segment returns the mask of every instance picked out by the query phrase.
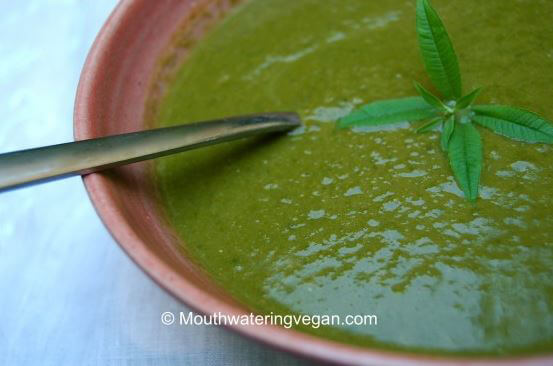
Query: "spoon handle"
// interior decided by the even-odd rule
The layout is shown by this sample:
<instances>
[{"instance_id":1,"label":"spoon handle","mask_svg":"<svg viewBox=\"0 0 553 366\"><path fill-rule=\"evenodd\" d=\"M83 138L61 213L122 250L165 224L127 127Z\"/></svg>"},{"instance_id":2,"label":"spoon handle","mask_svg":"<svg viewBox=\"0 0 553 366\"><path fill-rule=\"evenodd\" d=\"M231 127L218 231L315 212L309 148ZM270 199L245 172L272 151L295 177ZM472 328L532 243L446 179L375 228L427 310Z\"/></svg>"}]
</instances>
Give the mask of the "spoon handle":
<instances>
[{"instance_id":1,"label":"spoon handle","mask_svg":"<svg viewBox=\"0 0 553 366\"><path fill-rule=\"evenodd\" d=\"M86 174L113 167L159 157L205 146L265 133L290 130L300 125L300 117L295 113L271 113L232 117L219 120L201 122L92 139L0 154L0 192L33 184L69 176Z\"/></svg>"}]
</instances>

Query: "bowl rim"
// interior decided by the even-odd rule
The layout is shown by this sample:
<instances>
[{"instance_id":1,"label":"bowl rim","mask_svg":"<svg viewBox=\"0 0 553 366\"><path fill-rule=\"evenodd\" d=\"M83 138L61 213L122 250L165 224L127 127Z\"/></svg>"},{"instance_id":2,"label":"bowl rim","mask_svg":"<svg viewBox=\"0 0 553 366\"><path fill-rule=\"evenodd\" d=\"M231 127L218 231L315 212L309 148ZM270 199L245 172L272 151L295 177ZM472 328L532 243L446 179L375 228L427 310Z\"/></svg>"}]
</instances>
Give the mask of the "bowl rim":
<instances>
[{"instance_id":1,"label":"bowl rim","mask_svg":"<svg viewBox=\"0 0 553 366\"><path fill-rule=\"evenodd\" d=\"M350 345L314 336L292 329L270 325L250 325L245 326L241 325L224 325L224 327L277 349L290 352L296 355L328 362L347 364L410 365L548 365L553 364L553 355L521 356L509 357L451 356L376 349ZM142 271L169 294L195 311L206 315L218 313L233 315L249 314L244 308L225 302L211 295L173 270L170 266L150 251L145 243L127 221L119 216L116 210L112 209L113 203L106 185L108 179L99 174L93 173L82 177L89 197L97 213L104 225L121 248ZM74 113L74 138L78 140L95 137L92 127L94 126L94 115L91 101L98 97L95 92L95 83L102 78L102 70L109 58L111 47L122 46L116 41L118 33L125 32L125 25L133 21L133 13L150 0L121 0L116 6L103 25L95 39L82 69L75 100Z\"/></svg>"}]
</instances>

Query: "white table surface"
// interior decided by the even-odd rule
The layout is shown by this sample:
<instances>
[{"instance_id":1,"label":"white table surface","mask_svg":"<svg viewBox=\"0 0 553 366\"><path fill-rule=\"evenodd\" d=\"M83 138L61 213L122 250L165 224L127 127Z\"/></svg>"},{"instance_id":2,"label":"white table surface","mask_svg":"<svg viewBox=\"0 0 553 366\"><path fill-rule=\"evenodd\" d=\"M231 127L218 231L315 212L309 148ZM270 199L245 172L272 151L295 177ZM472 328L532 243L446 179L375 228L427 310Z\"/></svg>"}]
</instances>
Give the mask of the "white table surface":
<instances>
[{"instance_id":1,"label":"white table surface","mask_svg":"<svg viewBox=\"0 0 553 366\"><path fill-rule=\"evenodd\" d=\"M69 179L0 194L0 365L171 365L175 364L212 365L234 364L241 365L295 364L306 363L283 353L272 350L220 328L209 326L162 326L159 315L165 311L189 311L185 307L163 291L135 266L118 247L98 218L87 196L80 178ZM73 103L79 75L87 52L97 32L115 4L115 0L23 0L25 1L0 1L0 153L9 151L71 141Z\"/></svg>"}]
</instances>

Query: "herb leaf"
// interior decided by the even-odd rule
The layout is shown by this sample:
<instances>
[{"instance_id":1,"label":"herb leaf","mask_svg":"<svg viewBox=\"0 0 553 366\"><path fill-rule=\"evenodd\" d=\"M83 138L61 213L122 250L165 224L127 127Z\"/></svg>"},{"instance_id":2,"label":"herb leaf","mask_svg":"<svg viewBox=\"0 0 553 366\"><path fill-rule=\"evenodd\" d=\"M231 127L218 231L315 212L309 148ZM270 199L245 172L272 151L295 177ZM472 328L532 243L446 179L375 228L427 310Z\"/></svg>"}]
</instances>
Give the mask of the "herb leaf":
<instances>
[{"instance_id":1,"label":"herb leaf","mask_svg":"<svg viewBox=\"0 0 553 366\"><path fill-rule=\"evenodd\" d=\"M457 109L462 109L466 108L472 104L481 91L481 88L477 88L468 94L462 97L457 101L456 106Z\"/></svg>"},{"instance_id":2,"label":"herb leaf","mask_svg":"<svg viewBox=\"0 0 553 366\"><path fill-rule=\"evenodd\" d=\"M474 122L487 128L498 134L517 140L534 143L553 143L553 124L545 119L534 113L515 107L499 105L480 105L471 107L476 114L473 118Z\"/></svg>"},{"instance_id":3,"label":"herb leaf","mask_svg":"<svg viewBox=\"0 0 553 366\"><path fill-rule=\"evenodd\" d=\"M435 108L429 105L420 97L406 97L408 98L393 99L373 102L363 106L342 118L338 122L338 126L342 128L353 125L367 125L372 126L400 122L408 120L419 120L434 117L438 114Z\"/></svg>"},{"instance_id":4,"label":"herb leaf","mask_svg":"<svg viewBox=\"0 0 553 366\"><path fill-rule=\"evenodd\" d=\"M448 99L456 99L460 97L462 88L458 60L449 37L444 26L437 13L432 7L428 0L417 0L416 19L416 24L419 44L425 66L430 78L438 90Z\"/></svg>"},{"instance_id":5,"label":"herb leaf","mask_svg":"<svg viewBox=\"0 0 553 366\"><path fill-rule=\"evenodd\" d=\"M448 151L448 146L455 127L455 118L452 114L444 123L442 129L441 137L440 141L441 143L441 147L443 151Z\"/></svg>"},{"instance_id":6,"label":"herb leaf","mask_svg":"<svg viewBox=\"0 0 553 366\"><path fill-rule=\"evenodd\" d=\"M473 201L478 197L478 188L482 165L482 146L480 136L478 132L472 123L457 123L454 129L449 142L448 151L449 160L456 179L468 200Z\"/></svg>"},{"instance_id":7,"label":"herb leaf","mask_svg":"<svg viewBox=\"0 0 553 366\"><path fill-rule=\"evenodd\" d=\"M476 124L483 126L501 135L517 140L553 144L553 123L531 112L519 108L499 105L472 105L482 89L478 88L463 96L458 60L450 39L442 22L428 0L416 0L416 25L419 45L424 63L430 78L445 100L441 100L415 81L415 87L421 96L379 101L365 105L339 120L337 126L342 128L353 125L366 125L373 126L404 121L431 119L416 130L417 134L433 130L438 124L442 124L440 143L443 150L447 152L450 164L457 182L468 200L473 201L477 200L479 184L483 161L482 154L482 142Z\"/></svg>"},{"instance_id":8,"label":"herb leaf","mask_svg":"<svg viewBox=\"0 0 553 366\"><path fill-rule=\"evenodd\" d=\"M416 130L416 133L423 133L428 132L434 129L434 127L440 123L444 122L443 121L442 117L435 117L428 122L423 125Z\"/></svg>"},{"instance_id":9,"label":"herb leaf","mask_svg":"<svg viewBox=\"0 0 553 366\"><path fill-rule=\"evenodd\" d=\"M414 85L416 89L422 97L428 104L433 106L439 109L445 110L445 107L441 100L426 89L419 83L415 81Z\"/></svg>"}]
</instances>

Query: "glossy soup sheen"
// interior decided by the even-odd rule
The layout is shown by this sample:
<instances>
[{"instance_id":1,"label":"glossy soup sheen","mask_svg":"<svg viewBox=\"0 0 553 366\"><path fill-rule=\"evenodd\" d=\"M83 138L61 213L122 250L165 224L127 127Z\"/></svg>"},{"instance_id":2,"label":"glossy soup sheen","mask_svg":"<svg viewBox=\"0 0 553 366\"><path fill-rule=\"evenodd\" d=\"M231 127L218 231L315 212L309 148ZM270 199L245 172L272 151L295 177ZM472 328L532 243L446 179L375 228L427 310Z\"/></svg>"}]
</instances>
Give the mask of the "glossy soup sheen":
<instances>
[{"instance_id":1,"label":"glossy soup sheen","mask_svg":"<svg viewBox=\"0 0 553 366\"><path fill-rule=\"evenodd\" d=\"M362 346L436 353L493 354L541 353L553 347L553 203L553 149L547 145L518 143L480 129L484 143L484 167L481 184L481 197L474 206L466 202L453 179L445 155L439 150L438 133L415 135L414 124L407 122L384 128L335 129L335 121L356 106L375 100L415 95L413 78L430 87L419 53L414 24L414 0L366 0L256 0L239 6L196 45L169 85L155 111L155 123L160 126L264 111L293 110L300 112L305 126L288 134L230 143L158 160L156 170L167 213L182 239L184 248L228 291L257 312L289 314L377 314L377 326L341 326L300 329L323 337ZM465 92L479 86L485 87L480 102L520 105L553 119L553 1L537 0L517 1L437 0L433 2L447 27L460 60Z\"/></svg>"}]
</instances>

